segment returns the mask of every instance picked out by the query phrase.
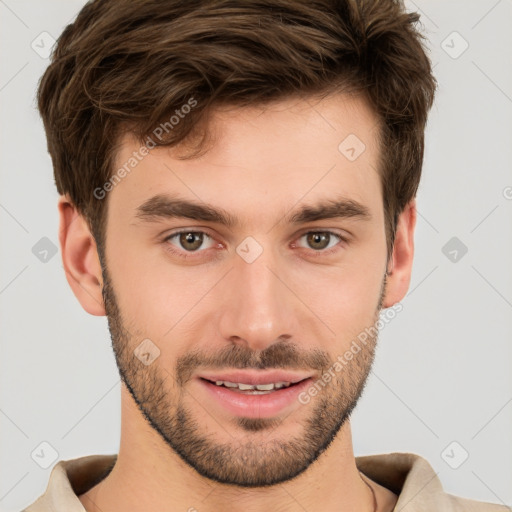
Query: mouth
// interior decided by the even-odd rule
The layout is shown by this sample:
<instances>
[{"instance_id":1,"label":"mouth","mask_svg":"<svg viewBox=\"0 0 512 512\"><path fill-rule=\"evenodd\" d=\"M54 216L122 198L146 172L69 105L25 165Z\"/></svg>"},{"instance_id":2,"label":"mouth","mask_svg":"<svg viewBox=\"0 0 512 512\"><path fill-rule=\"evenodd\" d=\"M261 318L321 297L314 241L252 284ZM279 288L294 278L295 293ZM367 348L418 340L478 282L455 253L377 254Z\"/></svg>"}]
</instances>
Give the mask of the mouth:
<instances>
[{"instance_id":1,"label":"mouth","mask_svg":"<svg viewBox=\"0 0 512 512\"><path fill-rule=\"evenodd\" d=\"M234 372L226 372L213 374L202 374L196 379L209 398L213 398L214 404L221 407L225 411L238 416L254 418L272 417L299 405L298 395L310 385L313 379L311 375L303 372L263 371L249 371L241 370Z\"/></svg>"},{"instance_id":2,"label":"mouth","mask_svg":"<svg viewBox=\"0 0 512 512\"><path fill-rule=\"evenodd\" d=\"M280 382L264 384L260 384L254 385L243 383L238 383L226 381L215 381L215 382L204 379L209 382L218 386L227 388L233 391L242 393L255 395L258 394L268 394L274 391L292 386L298 383L284 382Z\"/></svg>"},{"instance_id":3,"label":"mouth","mask_svg":"<svg viewBox=\"0 0 512 512\"><path fill-rule=\"evenodd\" d=\"M250 385L263 385L273 383L285 382L292 383L297 383L312 376L311 372L298 371L272 370L230 370L232 371L202 372L197 376L215 383L220 381L224 382L239 383Z\"/></svg>"}]
</instances>

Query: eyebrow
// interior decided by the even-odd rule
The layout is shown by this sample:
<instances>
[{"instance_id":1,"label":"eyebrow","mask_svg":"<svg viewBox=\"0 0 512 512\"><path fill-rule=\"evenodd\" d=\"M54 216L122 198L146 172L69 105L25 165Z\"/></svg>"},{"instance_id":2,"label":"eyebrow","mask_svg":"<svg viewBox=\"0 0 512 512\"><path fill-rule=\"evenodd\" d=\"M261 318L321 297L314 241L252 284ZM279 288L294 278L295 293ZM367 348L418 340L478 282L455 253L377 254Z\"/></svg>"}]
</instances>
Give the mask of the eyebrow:
<instances>
[{"instance_id":1,"label":"eyebrow","mask_svg":"<svg viewBox=\"0 0 512 512\"><path fill-rule=\"evenodd\" d=\"M158 194L149 198L136 209L135 218L146 223L150 223L173 218L184 218L198 221L218 223L231 228L242 225L238 218L223 209L205 204L170 196L166 194ZM294 224L299 224L326 219L343 218L351 218L361 220L371 220L370 210L362 204L354 200L341 197L334 199L321 201L313 205L304 206L297 211L284 215L282 220Z\"/></svg>"}]
</instances>

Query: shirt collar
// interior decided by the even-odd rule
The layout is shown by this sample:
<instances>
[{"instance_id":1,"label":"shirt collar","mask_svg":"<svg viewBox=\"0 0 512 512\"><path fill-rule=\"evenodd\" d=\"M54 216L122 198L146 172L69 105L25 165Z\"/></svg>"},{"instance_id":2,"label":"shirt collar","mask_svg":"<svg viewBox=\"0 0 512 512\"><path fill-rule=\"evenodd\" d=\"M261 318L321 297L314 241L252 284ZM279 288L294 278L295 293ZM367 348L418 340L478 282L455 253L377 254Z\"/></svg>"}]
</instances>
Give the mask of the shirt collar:
<instances>
[{"instance_id":1,"label":"shirt collar","mask_svg":"<svg viewBox=\"0 0 512 512\"><path fill-rule=\"evenodd\" d=\"M420 456L412 453L390 453L384 454L361 456L355 458L357 468L372 480L387 488L399 496L394 510L399 511L403 509L409 512L424 512L433 510L454 511L453 503L443 489L437 474L426 460ZM85 512L78 496L90 489L105 477L116 462L117 454L110 455L92 455L58 462L52 470L45 493L32 505L24 510L26 512L52 511Z\"/></svg>"},{"instance_id":2,"label":"shirt collar","mask_svg":"<svg viewBox=\"0 0 512 512\"><path fill-rule=\"evenodd\" d=\"M358 469L372 480L387 488L399 496L394 511L420 512L438 510L445 512L451 512L455 510L453 503L448 494L444 491L440 480L427 460L417 454L409 453L389 453L356 457L356 465Z\"/></svg>"}]
</instances>

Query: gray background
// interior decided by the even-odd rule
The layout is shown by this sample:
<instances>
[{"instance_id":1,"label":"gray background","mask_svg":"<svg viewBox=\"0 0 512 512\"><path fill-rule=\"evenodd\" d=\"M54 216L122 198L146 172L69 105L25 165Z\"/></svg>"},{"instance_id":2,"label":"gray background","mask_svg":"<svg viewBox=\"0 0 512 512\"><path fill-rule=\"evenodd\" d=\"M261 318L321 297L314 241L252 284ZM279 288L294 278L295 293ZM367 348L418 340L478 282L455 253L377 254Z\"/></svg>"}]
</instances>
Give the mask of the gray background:
<instances>
[{"instance_id":1,"label":"gray background","mask_svg":"<svg viewBox=\"0 0 512 512\"><path fill-rule=\"evenodd\" d=\"M423 181L419 190L415 262L410 291L403 301L403 311L382 330L375 366L364 395L352 417L355 455L400 451L419 453L430 462L448 492L480 500L512 504L512 267L512 73L510 50L512 43L512 2L510 0L408 2L410 10L420 10L440 88L429 122ZM37 81L48 63L45 53L52 42L44 32L56 38L83 5L83 0L52 1L0 0L1 103L0 230L0 329L2 345L0 363L0 425L1 431L0 510L16 511L31 503L45 490L56 450L59 460L95 453L117 453L120 430L120 383L110 345L106 318L91 316L84 312L66 282L58 246L57 196L42 126L33 102Z\"/></svg>"}]
</instances>

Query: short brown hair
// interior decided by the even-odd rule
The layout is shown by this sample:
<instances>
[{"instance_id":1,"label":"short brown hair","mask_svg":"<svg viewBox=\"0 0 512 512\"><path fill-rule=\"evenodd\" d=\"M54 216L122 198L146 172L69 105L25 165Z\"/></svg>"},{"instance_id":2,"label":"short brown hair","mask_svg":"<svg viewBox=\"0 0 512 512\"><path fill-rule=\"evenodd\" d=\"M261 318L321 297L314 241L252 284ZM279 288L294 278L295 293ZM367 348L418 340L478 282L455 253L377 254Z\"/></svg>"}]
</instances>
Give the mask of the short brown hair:
<instances>
[{"instance_id":1,"label":"short brown hair","mask_svg":"<svg viewBox=\"0 0 512 512\"><path fill-rule=\"evenodd\" d=\"M156 145L173 145L190 140L200 125L206 126L210 108L223 104L237 106L258 105L292 96L322 95L332 92L359 92L368 100L381 122L380 136L381 158L379 162L389 257L392 251L398 216L416 194L420 179L424 148L424 131L428 112L433 102L436 85L420 32L415 28L420 15L406 12L401 0L92 0L85 5L74 22L66 27L54 48L51 62L39 83L38 106L45 126L58 192L69 196L75 206L88 222L101 254L105 238L107 200L98 199L93 191L111 179L117 143L123 133L132 132L144 145L157 126L167 124L176 110L194 98L195 107L155 141ZM199 151L205 140L204 135L194 147Z\"/></svg>"}]
</instances>

